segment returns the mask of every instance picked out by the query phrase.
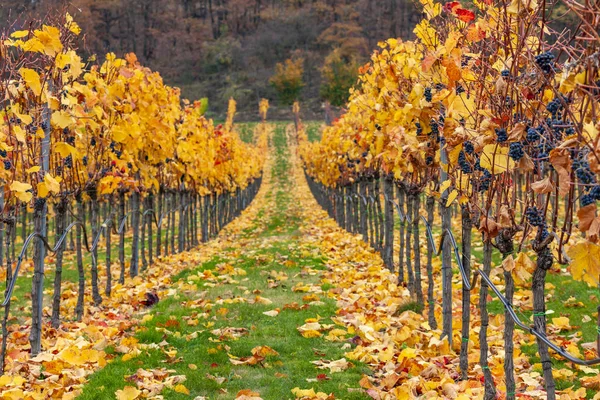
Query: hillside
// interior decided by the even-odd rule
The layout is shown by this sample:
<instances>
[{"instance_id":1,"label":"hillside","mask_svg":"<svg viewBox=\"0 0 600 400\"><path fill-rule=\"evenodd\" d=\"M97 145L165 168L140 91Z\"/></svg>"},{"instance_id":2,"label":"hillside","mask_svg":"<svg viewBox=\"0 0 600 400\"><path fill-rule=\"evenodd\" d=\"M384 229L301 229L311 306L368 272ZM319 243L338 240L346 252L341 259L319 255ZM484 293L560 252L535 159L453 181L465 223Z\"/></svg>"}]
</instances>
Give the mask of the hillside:
<instances>
[{"instance_id":1,"label":"hillside","mask_svg":"<svg viewBox=\"0 0 600 400\"><path fill-rule=\"evenodd\" d=\"M256 105L261 97L272 99L272 117L289 118L289 107L278 102L277 93L269 83L277 64L289 58L303 60L301 100L309 118L322 117L323 83L323 66L329 58L339 61L337 68L330 69L330 78L335 80L335 87L327 93L333 104L343 104L358 66L367 61L368 55L378 42L390 37L413 38L412 31L420 16L413 2L408 0L124 0L3 0L0 4L0 27L6 29L7 21L21 21L30 15L46 19L50 10L69 11L83 28L82 50L89 55L96 54L101 58L109 51L121 56L129 52L135 52L142 63L161 73L169 84L181 87L184 96L192 99L209 97L209 114L222 119L229 97L235 97L241 107L239 119L256 119ZM569 19L561 12L561 20Z\"/></svg>"}]
</instances>

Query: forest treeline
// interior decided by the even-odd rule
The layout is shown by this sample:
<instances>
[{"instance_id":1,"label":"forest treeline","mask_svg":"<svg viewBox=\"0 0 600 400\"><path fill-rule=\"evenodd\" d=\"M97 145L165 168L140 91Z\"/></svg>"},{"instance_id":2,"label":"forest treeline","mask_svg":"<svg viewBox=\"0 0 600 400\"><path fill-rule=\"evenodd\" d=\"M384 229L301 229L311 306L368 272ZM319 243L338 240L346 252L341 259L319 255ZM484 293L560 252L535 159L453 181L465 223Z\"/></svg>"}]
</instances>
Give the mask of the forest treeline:
<instances>
[{"instance_id":1,"label":"forest treeline","mask_svg":"<svg viewBox=\"0 0 600 400\"><path fill-rule=\"evenodd\" d=\"M239 101L241 119L255 118L256 105L262 97L274 100L274 110L296 97L304 103L304 109L318 114L324 99L340 105L346 101L348 87L355 81L356 71L379 41L392 37L407 39L413 37L413 29L420 16L412 0L3 0L0 4L0 26L4 29L23 29L18 23L30 16L46 18L49 12L69 11L83 28L81 48L85 54L103 56L109 51L121 56L129 52L136 53L142 64L160 72L168 83L182 88L183 96L194 99L208 97L210 115L220 116L224 114L230 96ZM272 79L276 72L280 73L279 78Z\"/></svg>"}]
</instances>

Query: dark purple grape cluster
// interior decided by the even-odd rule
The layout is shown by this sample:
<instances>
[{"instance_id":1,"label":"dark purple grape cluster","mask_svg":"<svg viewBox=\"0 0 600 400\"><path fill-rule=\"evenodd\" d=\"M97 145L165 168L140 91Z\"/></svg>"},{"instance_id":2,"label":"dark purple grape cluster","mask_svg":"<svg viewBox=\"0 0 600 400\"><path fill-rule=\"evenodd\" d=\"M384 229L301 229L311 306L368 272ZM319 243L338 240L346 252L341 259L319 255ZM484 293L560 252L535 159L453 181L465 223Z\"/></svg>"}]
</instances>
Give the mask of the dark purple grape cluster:
<instances>
[{"instance_id":1,"label":"dark purple grape cluster","mask_svg":"<svg viewBox=\"0 0 600 400\"><path fill-rule=\"evenodd\" d=\"M474 147L473 143L469 141L465 141L463 144L463 149L466 153L471 155L474 154Z\"/></svg>"},{"instance_id":2,"label":"dark purple grape cluster","mask_svg":"<svg viewBox=\"0 0 600 400\"><path fill-rule=\"evenodd\" d=\"M508 155L515 161L519 161L524 155L523 144L520 142L515 142L510 144L509 152Z\"/></svg>"},{"instance_id":3,"label":"dark purple grape cluster","mask_svg":"<svg viewBox=\"0 0 600 400\"><path fill-rule=\"evenodd\" d=\"M44 198L36 198L34 202L34 209L39 210L43 209L43 208L46 203L46 199Z\"/></svg>"},{"instance_id":4,"label":"dark purple grape cluster","mask_svg":"<svg viewBox=\"0 0 600 400\"><path fill-rule=\"evenodd\" d=\"M72 155L68 155L64 160L64 165L69 168L72 168L73 164L73 162Z\"/></svg>"},{"instance_id":5,"label":"dark purple grape cluster","mask_svg":"<svg viewBox=\"0 0 600 400\"><path fill-rule=\"evenodd\" d=\"M426 157L426 165L430 165L433 164L433 156L430 155Z\"/></svg>"},{"instance_id":6,"label":"dark purple grape cluster","mask_svg":"<svg viewBox=\"0 0 600 400\"><path fill-rule=\"evenodd\" d=\"M547 51L547 52L542 53L535 57L535 61L538 66L546 73L550 73L554 71L554 63L555 57L551 52Z\"/></svg>"},{"instance_id":7,"label":"dark purple grape cluster","mask_svg":"<svg viewBox=\"0 0 600 400\"><path fill-rule=\"evenodd\" d=\"M510 71L506 69L505 69L501 71L501 76L504 78L508 78L510 75Z\"/></svg>"},{"instance_id":8,"label":"dark purple grape cluster","mask_svg":"<svg viewBox=\"0 0 600 400\"><path fill-rule=\"evenodd\" d=\"M456 94L460 94L464 92L465 92L465 90L462 85L458 84L456 86Z\"/></svg>"},{"instance_id":9,"label":"dark purple grape cluster","mask_svg":"<svg viewBox=\"0 0 600 400\"><path fill-rule=\"evenodd\" d=\"M90 141L90 144L92 147L96 145L97 143L96 138L94 137L92 137Z\"/></svg>"},{"instance_id":10,"label":"dark purple grape cluster","mask_svg":"<svg viewBox=\"0 0 600 400\"><path fill-rule=\"evenodd\" d=\"M489 189L490 184L492 179L492 175L489 171L484 169L481 177L479 180L479 185L478 187L480 192L483 192Z\"/></svg>"},{"instance_id":11,"label":"dark purple grape cluster","mask_svg":"<svg viewBox=\"0 0 600 400\"><path fill-rule=\"evenodd\" d=\"M475 170L480 171L488 171L485 168L481 167L479 155L478 157L477 155L474 165Z\"/></svg>"},{"instance_id":12,"label":"dark purple grape cluster","mask_svg":"<svg viewBox=\"0 0 600 400\"><path fill-rule=\"evenodd\" d=\"M426 87L428 88L425 88L424 93L425 100L428 102L431 102L432 100L432 91L430 87Z\"/></svg>"},{"instance_id":13,"label":"dark purple grape cluster","mask_svg":"<svg viewBox=\"0 0 600 400\"><path fill-rule=\"evenodd\" d=\"M546 226L546 223L542 216L542 212L537 207L533 206L532 207L528 207L526 210L525 215L529 224L535 227L540 227L542 228Z\"/></svg>"},{"instance_id":14,"label":"dark purple grape cluster","mask_svg":"<svg viewBox=\"0 0 600 400\"><path fill-rule=\"evenodd\" d=\"M594 197L593 197L589 194L585 194L581 196L580 201L581 207L585 207L586 206L594 203L595 201Z\"/></svg>"},{"instance_id":15,"label":"dark purple grape cluster","mask_svg":"<svg viewBox=\"0 0 600 400\"><path fill-rule=\"evenodd\" d=\"M71 145L75 145L75 136L69 136L68 138L67 136L66 142Z\"/></svg>"},{"instance_id":16,"label":"dark purple grape cluster","mask_svg":"<svg viewBox=\"0 0 600 400\"><path fill-rule=\"evenodd\" d=\"M507 141L508 139L508 135L506 129L502 128L498 129L498 127L495 131L495 132L497 136L497 142L499 143L503 143Z\"/></svg>"},{"instance_id":17,"label":"dark purple grape cluster","mask_svg":"<svg viewBox=\"0 0 600 400\"><path fill-rule=\"evenodd\" d=\"M430 122L431 131L430 134L436 137L439 135L439 125L433 118Z\"/></svg>"},{"instance_id":18,"label":"dark purple grape cluster","mask_svg":"<svg viewBox=\"0 0 600 400\"><path fill-rule=\"evenodd\" d=\"M0 149L0 156L2 157L6 157L7 155L7 151L2 149Z\"/></svg>"},{"instance_id":19,"label":"dark purple grape cluster","mask_svg":"<svg viewBox=\"0 0 600 400\"><path fill-rule=\"evenodd\" d=\"M422 133L422 128L420 123L418 122L416 122L415 125L417 129L416 133L418 134L416 135L421 135Z\"/></svg>"},{"instance_id":20,"label":"dark purple grape cluster","mask_svg":"<svg viewBox=\"0 0 600 400\"><path fill-rule=\"evenodd\" d=\"M590 169L589 162L584 158L574 161L572 166L576 173L576 175L580 183L588 185L591 184L596 183L596 178Z\"/></svg>"},{"instance_id":21,"label":"dark purple grape cluster","mask_svg":"<svg viewBox=\"0 0 600 400\"><path fill-rule=\"evenodd\" d=\"M12 164L10 160L5 160L4 162L4 166L5 170L10 170L12 166Z\"/></svg>"},{"instance_id":22,"label":"dark purple grape cluster","mask_svg":"<svg viewBox=\"0 0 600 400\"><path fill-rule=\"evenodd\" d=\"M550 112L554 117L562 108L562 103L556 98L555 97L546 107L547 111Z\"/></svg>"},{"instance_id":23,"label":"dark purple grape cluster","mask_svg":"<svg viewBox=\"0 0 600 400\"><path fill-rule=\"evenodd\" d=\"M83 165L86 166L88 165L88 157L86 156L85 155L82 159Z\"/></svg>"},{"instance_id":24,"label":"dark purple grape cluster","mask_svg":"<svg viewBox=\"0 0 600 400\"><path fill-rule=\"evenodd\" d=\"M530 128L527 129L526 138L526 140L530 143L536 142L536 141L540 139L540 132L535 128L530 127Z\"/></svg>"},{"instance_id":25,"label":"dark purple grape cluster","mask_svg":"<svg viewBox=\"0 0 600 400\"><path fill-rule=\"evenodd\" d=\"M461 150L458 157L458 163L460 170L464 173L470 173L472 172L472 168L466 157L465 152Z\"/></svg>"},{"instance_id":26,"label":"dark purple grape cluster","mask_svg":"<svg viewBox=\"0 0 600 400\"><path fill-rule=\"evenodd\" d=\"M600 185L596 185L591 189L589 193L594 199L595 200L600 200Z\"/></svg>"}]
</instances>

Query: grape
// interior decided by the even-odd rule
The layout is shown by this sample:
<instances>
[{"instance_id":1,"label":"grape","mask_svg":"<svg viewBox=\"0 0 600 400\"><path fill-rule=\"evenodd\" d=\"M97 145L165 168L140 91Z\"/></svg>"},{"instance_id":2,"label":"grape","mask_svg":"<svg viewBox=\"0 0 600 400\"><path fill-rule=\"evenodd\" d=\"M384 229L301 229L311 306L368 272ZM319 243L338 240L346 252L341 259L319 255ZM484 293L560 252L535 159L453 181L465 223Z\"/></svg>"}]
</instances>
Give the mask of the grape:
<instances>
[{"instance_id":1,"label":"grape","mask_svg":"<svg viewBox=\"0 0 600 400\"><path fill-rule=\"evenodd\" d=\"M588 205L593 204L595 201L594 197L593 197L589 194L584 194L580 199L581 206L584 207Z\"/></svg>"},{"instance_id":2,"label":"grape","mask_svg":"<svg viewBox=\"0 0 600 400\"><path fill-rule=\"evenodd\" d=\"M510 71L506 69L501 71L501 76L505 78L506 78L510 76Z\"/></svg>"},{"instance_id":3,"label":"grape","mask_svg":"<svg viewBox=\"0 0 600 400\"><path fill-rule=\"evenodd\" d=\"M463 173L470 173L472 172L472 168L466 158L465 152L461 150L458 157L458 163L460 168Z\"/></svg>"},{"instance_id":4,"label":"grape","mask_svg":"<svg viewBox=\"0 0 600 400\"><path fill-rule=\"evenodd\" d=\"M72 155L68 155L64 160L65 167L72 168L73 164L73 162Z\"/></svg>"},{"instance_id":5,"label":"grape","mask_svg":"<svg viewBox=\"0 0 600 400\"><path fill-rule=\"evenodd\" d=\"M553 72L554 61L555 57L552 53L547 51L547 52L542 53L535 57L535 61L542 71L546 73L550 73Z\"/></svg>"},{"instance_id":6,"label":"grape","mask_svg":"<svg viewBox=\"0 0 600 400\"><path fill-rule=\"evenodd\" d=\"M36 198L34 202L34 209L39 210L41 210L44 206L46 203L46 199L44 198Z\"/></svg>"},{"instance_id":7,"label":"grape","mask_svg":"<svg viewBox=\"0 0 600 400\"><path fill-rule=\"evenodd\" d=\"M497 129L495 130L497 137L497 142L500 143L506 142L508 140L508 136L506 130L503 128L499 129Z\"/></svg>"},{"instance_id":8,"label":"grape","mask_svg":"<svg viewBox=\"0 0 600 400\"><path fill-rule=\"evenodd\" d=\"M530 225L537 227L545 227L546 223L544 219L542 217L542 213L537 207L533 206L532 207L528 207L525 213L526 218Z\"/></svg>"},{"instance_id":9,"label":"grape","mask_svg":"<svg viewBox=\"0 0 600 400\"><path fill-rule=\"evenodd\" d=\"M464 92L466 90L461 86L463 85L457 84L456 87L456 94L460 94Z\"/></svg>"},{"instance_id":10,"label":"grape","mask_svg":"<svg viewBox=\"0 0 600 400\"><path fill-rule=\"evenodd\" d=\"M521 142L510 143L510 147L508 155L515 161L519 161L524 156L523 145Z\"/></svg>"},{"instance_id":11,"label":"grape","mask_svg":"<svg viewBox=\"0 0 600 400\"><path fill-rule=\"evenodd\" d=\"M0 149L0 156L2 157L6 157L7 155L7 151L2 149L1 151Z\"/></svg>"},{"instance_id":12,"label":"grape","mask_svg":"<svg viewBox=\"0 0 600 400\"><path fill-rule=\"evenodd\" d=\"M426 157L426 165L431 165L433 162L433 157L429 155L429 156Z\"/></svg>"},{"instance_id":13,"label":"grape","mask_svg":"<svg viewBox=\"0 0 600 400\"><path fill-rule=\"evenodd\" d=\"M10 170L12 166L12 164L10 160L5 160L4 162L4 166L5 170Z\"/></svg>"},{"instance_id":14,"label":"grape","mask_svg":"<svg viewBox=\"0 0 600 400\"><path fill-rule=\"evenodd\" d=\"M463 144L463 148L466 153L471 155L474 154L474 147L471 141L465 141Z\"/></svg>"},{"instance_id":15,"label":"grape","mask_svg":"<svg viewBox=\"0 0 600 400\"><path fill-rule=\"evenodd\" d=\"M88 157L86 156L84 156L82 160L84 166L87 166L88 164Z\"/></svg>"},{"instance_id":16,"label":"grape","mask_svg":"<svg viewBox=\"0 0 600 400\"><path fill-rule=\"evenodd\" d=\"M553 115L556 115L558 111L562 108L562 103L556 98L550 102L547 106L546 108L548 112L549 112Z\"/></svg>"},{"instance_id":17,"label":"grape","mask_svg":"<svg viewBox=\"0 0 600 400\"><path fill-rule=\"evenodd\" d=\"M482 176L479 181L479 191L482 192L488 190L491 182L492 176L492 175L489 171L484 169L483 172Z\"/></svg>"},{"instance_id":18,"label":"grape","mask_svg":"<svg viewBox=\"0 0 600 400\"><path fill-rule=\"evenodd\" d=\"M436 136L439 134L439 126L437 122L433 119L430 122L431 130L430 134Z\"/></svg>"},{"instance_id":19,"label":"grape","mask_svg":"<svg viewBox=\"0 0 600 400\"><path fill-rule=\"evenodd\" d=\"M432 88L429 87L425 88L424 93L425 100L428 102L431 102L432 100L432 94L431 89Z\"/></svg>"},{"instance_id":20,"label":"grape","mask_svg":"<svg viewBox=\"0 0 600 400\"><path fill-rule=\"evenodd\" d=\"M415 125L417 129L417 135L421 135L422 133L422 128L419 122L418 122L416 123L415 124Z\"/></svg>"},{"instance_id":21,"label":"grape","mask_svg":"<svg viewBox=\"0 0 600 400\"><path fill-rule=\"evenodd\" d=\"M537 129L533 128L529 128L527 129L526 140L531 143L539 140L540 136L540 134Z\"/></svg>"},{"instance_id":22,"label":"grape","mask_svg":"<svg viewBox=\"0 0 600 400\"><path fill-rule=\"evenodd\" d=\"M595 185L590 191L589 195L595 200L600 200L600 185Z\"/></svg>"},{"instance_id":23,"label":"grape","mask_svg":"<svg viewBox=\"0 0 600 400\"><path fill-rule=\"evenodd\" d=\"M90 145L93 146L95 146L97 144L96 139L95 137L92 137L90 141Z\"/></svg>"}]
</instances>

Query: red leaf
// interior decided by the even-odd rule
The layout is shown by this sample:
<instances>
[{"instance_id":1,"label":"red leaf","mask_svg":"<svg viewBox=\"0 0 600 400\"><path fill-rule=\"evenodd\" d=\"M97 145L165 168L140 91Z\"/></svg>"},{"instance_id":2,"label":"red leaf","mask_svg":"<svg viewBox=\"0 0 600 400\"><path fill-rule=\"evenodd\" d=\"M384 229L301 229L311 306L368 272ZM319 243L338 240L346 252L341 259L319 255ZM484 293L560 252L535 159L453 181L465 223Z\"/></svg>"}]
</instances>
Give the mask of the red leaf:
<instances>
[{"instance_id":1,"label":"red leaf","mask_svg":"<svg viewBox=\"0 0 600 400\"><path fill-rule=\"evenodd\" d=\"M475 19L475 15L472 11L460 8L459 8L455 10L455 13L458 19L464 22L470 22L474 20Z\"/></svg>"},{"instance_id":2,"label":"red leaf","mask_svg":"<svg viewBox=\"0 0 600 400\"><path fill-rule=\"evenodd\" d=\"M460 3L458 1L454 1L452 2L446 3L443 7L445 11L449 12L453 12L453 11L455 8L460 7Z\"/></svg>"},{"instance_id":3,"label":"red leaf","mask_svg":"<svg viewBox=\"0 0 600 400\"><path fill-rule=\"evenodd\" d=\"M318 374L317 377L317 381L323 381L331 379L325 374Z\"/></svg>"}]
</instances>

